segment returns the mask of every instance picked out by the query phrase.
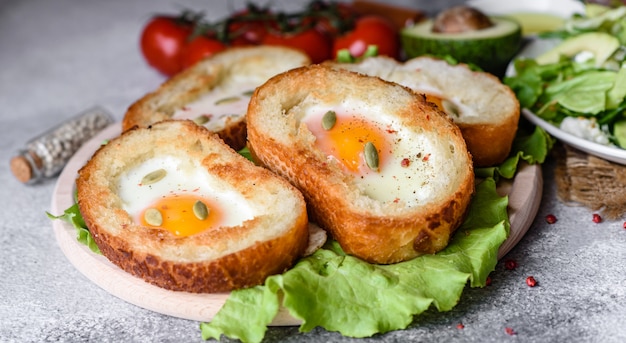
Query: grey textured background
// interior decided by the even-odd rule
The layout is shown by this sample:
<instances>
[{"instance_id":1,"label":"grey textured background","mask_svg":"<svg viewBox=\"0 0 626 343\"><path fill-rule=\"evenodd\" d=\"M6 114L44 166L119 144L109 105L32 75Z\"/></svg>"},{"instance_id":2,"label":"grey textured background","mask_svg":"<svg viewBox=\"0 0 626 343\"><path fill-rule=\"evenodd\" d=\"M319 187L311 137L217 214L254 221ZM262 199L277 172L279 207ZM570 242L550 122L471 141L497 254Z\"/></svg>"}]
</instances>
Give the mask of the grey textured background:
<instances>
[{"instance_id":1,"label":"grey textured background","mask_svg":"<svg viewBox=\"0 0 626 343\"><path fill-rule=\"evenodd\" d=\"M0 342L201 342L199 323L166 316L136 307L108 294L76 271L57 247L50 222L44 214L49 210L55 179L33 186L22 185L9 173L8 162L13 153L28 139L84 109L100 103L120 120L127 106L142 95L158 86L164 79L145 65L138 50L138 34L152 13L175 13L182 7L211 8L210 15L219 18L229 13L226 1L173 0L165 1L30 0L16 1L0 0L0 159L4 165L0 170ZM507 257L517 260L519 267L511 272L501 262L492 274L493 284L483 289L466 289L457 307L446 313L429 312L417 318L408 329L360 340L349 339L321 329L305 334L299 333L297 327L271 328L266 335L266 342L350 342L622 342L626 341L626 230L622 227L624 219L594 224L590 210L565 206L556 198L553 174L554 164L544 164L545 188L539 213L528 233ZM396 1L401 4L417 6L432 13L454 2L442 1ZM546 225L543 219L550 212L560 219L555 225ZM529 274L538 279L538 286L530 289L524 281ZM304 1L285 1L273 2L298 8ZM516 336L506 334L505 327L515 329ZM466 326L461 330L456 327L459 322Z\"/></svg>"}]
</instances>

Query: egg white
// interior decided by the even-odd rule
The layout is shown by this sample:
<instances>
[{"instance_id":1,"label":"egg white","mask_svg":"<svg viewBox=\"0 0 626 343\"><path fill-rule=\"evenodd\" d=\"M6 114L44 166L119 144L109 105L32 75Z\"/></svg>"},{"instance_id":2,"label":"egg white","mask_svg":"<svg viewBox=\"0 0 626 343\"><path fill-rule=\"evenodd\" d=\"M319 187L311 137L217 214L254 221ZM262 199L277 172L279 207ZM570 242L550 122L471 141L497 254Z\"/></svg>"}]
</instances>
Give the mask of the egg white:
<instances>
[{"instance_id":1,"label":"egg white","mask_svg":"<svg viewBox=\"0 0 626 343\"><path fill-rule=\"evenodd\" d=\"M418 71L414 72L411 66L402 66L394 70L386 79L387 79L412 89L417 93L427 94L438 97L443 100L445 100L452 104L453 110L447 108L443 110L453 119L463 116L464 120L468 120L481 117L480 112L476 109L474 104L468 104L461 98L457 96L447 94L444 87L441 82L426 75Z\"/></svg>"},{"instance_id":2,"label":"egg white","mask_svg":"<svg viewBox=\"0 0 626 343\"><path fill-rule=\"evenodd\" d=\"M256 214L249 202L238 192L226 185L216 177L210 174L196 162L173 156L160 156L149 159L126 171L119 176L117 193L122 202L122 207L138 224L140 213L161 198L184 193L196 195L207 199L211 199L220 205L223 212L223 221L221 225L227 227L241 225L244 221L254 218ZM147 185L142 185L143 176L162 168L166 171L166 176L157 182Z\"/></svg>"},{"instance_id":3,"label":"egg white","mask_svg":"<svg viewBox=\"0 0 626 343\"><path fill-rule=\"evenodd\" d=\"M451 118L454 120L461 117L466 121L472 118L480 119L480 114L475 108L471 106L466 104L461 98L452 96L448 96L444 95L441 91L437 90L415 89L416 93L423 93L432 95L437 97L441 99L444 107L442 110Z\"/></svg>"},{"instance_id":4,"label":"egg white","mask_svg":"<svg viewBox=\"0 0 626 343\"><path fill-rule=\"evenodd\" d=\"M200 116L209 116L209 121L201 124L212 131L218 131L224 128L229 121L236 120L245 116L250 98L250 93L259 85L251 80L242 79L232 84L226 84L220 85L174 112L172 117L176 119L189 119L193 120ZM239 99L231 102L219 103L222 99L235 98Z\"/></svg>"},{"instance_id":5,"label":"egg white","mask_svg":"<svg viewBox=\"0 0 626 343\"><path fill-rule=\"evenodd\" d=\"M354 100L348 99L337 105L333 106L314 104L305 108L300 122L305 124L314 137L320 128L322 115L330 110L335 111L339 117L342 114L356 114L376 125L383 131L388 143L391 147L391 153L387 155L387 161L380 165L379 171L364 170L352 178L362 193L373 199L386 203L391 202L400 203L406 206L415 206L434 199L450 186L445 178L437 177L438 171L443 170L450 159L454 158L454 150L431 132L423 132L418 128L408 127L397 118L385 112L384 108L379 108ZM333 156L328 156L329 161L334 160L339 163ZM405 158L409 161L408 165L402 165Z\"/></svg>"}]
</instances>

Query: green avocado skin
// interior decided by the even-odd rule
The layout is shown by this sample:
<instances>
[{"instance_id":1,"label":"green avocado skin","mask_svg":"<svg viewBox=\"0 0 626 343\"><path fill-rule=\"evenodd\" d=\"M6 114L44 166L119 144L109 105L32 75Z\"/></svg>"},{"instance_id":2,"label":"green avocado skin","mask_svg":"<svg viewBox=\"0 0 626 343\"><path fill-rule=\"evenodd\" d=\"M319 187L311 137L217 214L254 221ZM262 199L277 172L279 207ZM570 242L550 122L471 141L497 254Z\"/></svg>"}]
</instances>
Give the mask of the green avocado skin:
<instances>
[{"instance_id":1,"label":"green avocado skin","mask_svg":"<svg viewBox=\"0 0 626 343\"><path fill-rule=\"evenodd\" d=\"M518 30L510 34L502 36L476 39L447 39L443 34L438 37L422 37L402 31L401 36L401 42L407 58L411 58L424 55L428 55L441 58L448 57L454 58L457 62L476 65L483 70L499 77L503 77L509 63L521 48L522 40L521 27Z\"/></svg>"}]
</instances>

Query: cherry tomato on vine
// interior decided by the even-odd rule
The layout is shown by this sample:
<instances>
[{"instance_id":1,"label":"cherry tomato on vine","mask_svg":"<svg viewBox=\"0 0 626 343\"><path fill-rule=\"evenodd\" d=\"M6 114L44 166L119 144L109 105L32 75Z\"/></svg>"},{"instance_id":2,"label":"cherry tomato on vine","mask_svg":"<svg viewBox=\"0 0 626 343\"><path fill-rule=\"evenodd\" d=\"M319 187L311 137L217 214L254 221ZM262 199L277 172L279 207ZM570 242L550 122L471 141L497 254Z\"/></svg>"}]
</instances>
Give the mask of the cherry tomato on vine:
<instances>
[{"instance_id":1,"label":"cherry tomato on vine","mask_svg":"<svg viewBox=\"0 0 626 343\"><path fill-rule=\"evenodd\" d=\"M313 28L309 28L301 31L291 32L270 31L264 38L262 43L266 45L275 45L286 46L299 49L307 54L313 63L319 63L331 58L331 49L332 45L330 39L324 34Z\"/></svg>"},{"instance_id":2,"label":"cherry tomato on vine","mask_svg":"<svg viewBox=\"0 0 626 343\"><path fill-rule=\"evenodd\" d=\"M230 30L231 36L230 41L230 45L234 46L238 46L257 45L261 44L263 39L267 32L265 28L263 23L246 23L238 22L233 24L232 25Z\"/></svg>"},{"instance_id":3,"label":"cherry tomato on vine","mask_svg":"<svg viewBox=\"0 0 626 343\"><path fill-rule=\"evenodd\" d=\"M354 29L335 39L333 47L333 57L336 58L338 50L348 49L353 57L360 57L367 49L368 45L376 45L378 48L378 55L383 55L398 59L399 55L399 51L400 47L398 35L394 27L389 21L384 18L372 15L368 15L358 19L355 24Z\"/></svg>"},{"instance_id":4,"label":"cherry tomato on vine","mask_svg":"<svg viewBox=\"0 0 626 343\"><path fill-rule=\"evenodd\" d=\"M178 72L182 69L180 55L188 37L192 31L192 27L189 23L181 22L176 17L160 16L154 16L147 24L142 31L140 42L141 51L148 64L165 75L170 76Z\"/></svg>"},{"instance_id":5,"label":"cherry tomato on vine","mask_svg":"<svg viewBox=\"0 0 626 343\"><path fill-rule=\"evenodd\" d=\"M350 4L344 3L329 3L315 2L310 8L316 15L309 19L315 22L315 26L317 30L328 35L333 39L338 36L341 32L345 31L346 27L352 26L358 15L358 14Z\"/></svg>"},{"instance_id":6,"label":"cherry tomato on vine","mask_svg":"<svg viewBox=\"0 0 626 343\"><path fill-rule=\"evenodd\" d=\"M198 36L183 46L180 55L182 69L185 69L194 64L202 59L224 50L228 47L217 39L213 39L205 36Z\"/></svg>"},{"instance_id":7,"label":"cherry tomato on vine","mask_svg":"<svg viewBox=\"0 0 626 343\"><path fill-rule=\"evenodd\" d=\"M263 39L268 32L267 28L270 24L271 12L267 10L253 8L244 10L231 15L228 29L230 41L230 45L237 46L254 45L258 45L262 43Z\"/></svg>"}]
</instances>

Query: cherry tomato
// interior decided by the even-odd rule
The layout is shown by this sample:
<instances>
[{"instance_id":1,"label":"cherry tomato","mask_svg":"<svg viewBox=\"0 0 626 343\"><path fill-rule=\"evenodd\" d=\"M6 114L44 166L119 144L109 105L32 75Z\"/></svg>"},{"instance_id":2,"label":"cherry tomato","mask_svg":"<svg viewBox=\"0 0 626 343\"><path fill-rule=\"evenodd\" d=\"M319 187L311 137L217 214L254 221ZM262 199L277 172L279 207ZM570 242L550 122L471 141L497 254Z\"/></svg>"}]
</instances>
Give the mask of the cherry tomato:
<instances>
[{"instance_id":1,"label":"cherry tomato","mask_svg":"<svg viewBox=\"0 0 626 343\"><path fill-rule=\"evenodd\" d=\"M307 54L313 63L319 63L331 58L331 50L332 44L328 37L314 28L310 28L301 31L291 32L270 31L263 39L263 44L268 45L277 45L286 46L299 49Z\"/></svg>"},{"instance_id":2,"label":"cherry tomato","mask_svg":"<svg viewBox=\"0 0 626 343\"><path fill-rule=\"evenodd\" d=\"M231 16L231 22L228 27L229 36L231 45L235 46L248 45L258 45L262 43L263 39L267 33L267 28L270 23L270 19L271 13L266 10L260 10L252 11L249 9L237 13Z\"/></svg>"},{"instance_id":3,"label":"cherry tomato","mask_svg":"<svg viewBox=\"0 0 626 343\"><path fill-rule=\"evenodd\" d=\"M367 49L368 45L376 45L378 48L378 55L383 55L398 59L399 55L399 51L400 47L398 35L394 27L389 21L384 18L372 15L368 15L358 19L355 24L354 29L335 39L333 47L333 56L336 58L338 50L348 49L353 57L360 57Z\"/></svg>"},{"instance_id":4,"label":"cherry tomato","mask_svg":"<svg viewBox=\"0 0 626 343\"><path fill-rule=\"evenodd\" d=\"M148 64L169 77L182 69L180 55L183 47L192 30L192 26L188 23L179 23L176 17L159 16L155 16L147 23L142 32L140 42L141 51Z\"/></svg>"},{"instance_id":5,"label":"cherry tomato","mask_svg":"<svg viewBox=\"0 0 626 343\"><path fill-rule=\"evenodd\" d=\"M212 39L205 36L198 36L183 46L180 55L182 68L185 69L199 61L216 53L226 49L226 45L216 39Z\"/></svg>"},{"instance_id":6,"label":"cherry tomato","mask_svg":"<svg viewBox=\"0 0 626 343\"><path fill-rule=\"evenodd\" d=\"M314 21L316 29L323 33L328 35L333 39L346 30L347 27L353 26L358 14L354 9L352 5L345 3L337 3L313 2L309 8L313 13L318 13L318 15L312 16L311 21Z\"/></svg>"},{"instance_id":7,"label":"cherry tomato","mask_svg":"<svg viewBox=\"0 0 626 343\"><path fill-rule=\"evenodd\" d=\"M230 32L232 35L230 39L230 45L235 46L258 45L262 43L263 38L267 32L265 28L263 23L249 23L237 22L232 25Z\"/></svg>"}]
</instances>

